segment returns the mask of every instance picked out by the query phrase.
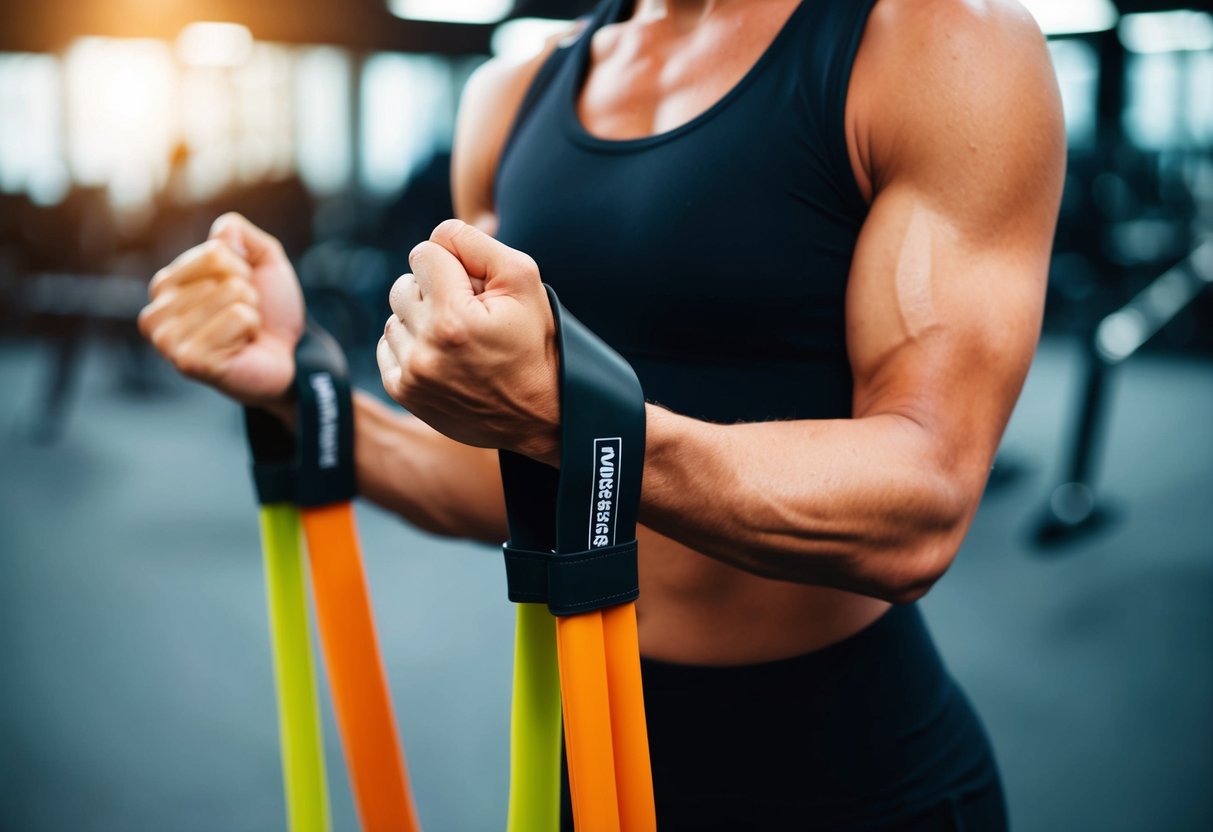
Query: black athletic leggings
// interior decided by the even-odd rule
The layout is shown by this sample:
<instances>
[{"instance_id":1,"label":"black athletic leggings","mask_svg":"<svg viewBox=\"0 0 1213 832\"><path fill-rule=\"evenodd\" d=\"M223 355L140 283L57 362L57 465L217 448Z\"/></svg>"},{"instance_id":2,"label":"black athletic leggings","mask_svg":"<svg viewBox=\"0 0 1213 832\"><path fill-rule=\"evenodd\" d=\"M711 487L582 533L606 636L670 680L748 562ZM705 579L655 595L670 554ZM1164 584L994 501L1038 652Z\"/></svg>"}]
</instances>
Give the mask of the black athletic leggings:
<instances>
[{"instance_id":1,"label":"black athletic leggings","mask_svg":"<svg viewBox=\"0 0 1213 832\"><path fill-rule=\"evenodd\" d=\"M699 667L644 660L642 664L659 830L784 830L870 832L877 830L1003 832L1008 824L998 773L985 732L963 693L945 671L916 605L895 607L867 629L840 643L797 658L740 667ZM565 779L562 830L573 829Z\"/></svg>"}]
</instances>

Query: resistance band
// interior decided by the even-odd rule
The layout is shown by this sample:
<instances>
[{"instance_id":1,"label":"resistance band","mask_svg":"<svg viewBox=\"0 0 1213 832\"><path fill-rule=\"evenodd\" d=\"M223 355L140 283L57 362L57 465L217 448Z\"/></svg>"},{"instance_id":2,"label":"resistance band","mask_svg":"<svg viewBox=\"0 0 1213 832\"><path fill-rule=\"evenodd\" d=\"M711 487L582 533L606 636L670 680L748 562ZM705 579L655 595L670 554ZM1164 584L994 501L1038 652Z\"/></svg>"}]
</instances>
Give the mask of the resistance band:
<instances>
[{"instance_id":1,"label":"resistance band","mask_svg":"<svg viewBox=\"0 0 1213 832\"><path fill-rule=\"evenodd\" d=\"M294 504L293 438L268 412L245 408L246 427L253 458L253 473L258 499L270 629L278 705L279 739L289 831L294 832L327 832L330 827L328 793L312 653L298 509Z\"/></svg>"},{"instance_id":2,"label":"resistance band","mask_svg":"<svg viewBox=\"0 0 1213 832\"><path fill-rule=\"evenodd\" d=\"M570 789L577 832L647 832L656 828L634 601L638 595L636 528L645 442L644 396L632 368L563 308L548 286L560 350L561 462L559 470L507 451L500 455L510 535L504 549L510 600L519 603L512 728L510 832L553 832L559 828L559 723L562 709Z\"/></svg>"},{"instance_id":3,"label":"resistance band","mask_svg":"<svg viewBox=\"0 0 1213 832\"><path fill-rule=\"evenodd\" d=\"M299 404L296 434L293 438L272 416L253 409L245 410L259 494L276 483L281 492L288 491L299 512L307 543L319 632L354 796L363 829L415 831L418 827L377 640L351 502L355 492L353 409L347 367L337 342L317 327L310 325L296 349L295 393ZM296 787L288 783L288 793Z\"/></svg>"},{"instance_id":4,"label":"resistance band","mask_svg":"<svg viewBox=\"0 0 1213 832\"><path fill-rule=\"evenodd\" d=\"M315 686L297 509L289 503L274 503L261 506L260 519L278 705L280 745L289 829L293 832L328 832L330 825L327 784L324 767L324 753Z\"/></svg>"}]
</instances>

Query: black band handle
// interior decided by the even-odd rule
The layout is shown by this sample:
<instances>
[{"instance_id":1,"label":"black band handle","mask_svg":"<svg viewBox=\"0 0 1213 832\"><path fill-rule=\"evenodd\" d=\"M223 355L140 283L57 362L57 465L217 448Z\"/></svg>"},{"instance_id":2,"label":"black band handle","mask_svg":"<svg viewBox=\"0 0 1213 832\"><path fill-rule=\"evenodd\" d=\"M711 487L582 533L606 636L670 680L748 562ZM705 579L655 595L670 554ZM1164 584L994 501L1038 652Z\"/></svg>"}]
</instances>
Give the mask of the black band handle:
<instances>
[{"instance_id":1,"label":"black band handle","mask_svg":"<svg viewBox=\"0 0 1213 832\"><path fill-rule=\"evenodd\" d=\"M506 450L500 456L511 540L504 547L509 595L515 602L546 602L554 615L576 614L634 600L638 595L635 541L645 446L645 404L640 383L626 361L562 307L554 291L545 285L555 320L560 361L561 463L559 470Z\"/></svg>"},{"instance_id":2,"label":"black band handle","mask_svg":"<svg viewBox=\"0 0 1213 832\"><path fill-rule=\"evenodd\" d=\"M261 408L245 407L246 432L253 459L253 477L260 503L291 501L302 507L314 507L349 501L356 495L352 392L346 360L338 342L316 323L310 321L295 349L296 374L292 387L297 404L296 430L293 434L277 419Z\"/></svg>"},{"instance_id":3,"label":"black band handle","mask_svg":"<svg viewBox=\"0 0 1213 832\"><path fill-rule=\"evenodd\" d=\"M273 415L261 408L247 406L243 408L247 438L252 458L252 473L258 500L261 505L282 502L294 502L296 489L295 442L293 434Z\"/></svg>"}]
</instances>

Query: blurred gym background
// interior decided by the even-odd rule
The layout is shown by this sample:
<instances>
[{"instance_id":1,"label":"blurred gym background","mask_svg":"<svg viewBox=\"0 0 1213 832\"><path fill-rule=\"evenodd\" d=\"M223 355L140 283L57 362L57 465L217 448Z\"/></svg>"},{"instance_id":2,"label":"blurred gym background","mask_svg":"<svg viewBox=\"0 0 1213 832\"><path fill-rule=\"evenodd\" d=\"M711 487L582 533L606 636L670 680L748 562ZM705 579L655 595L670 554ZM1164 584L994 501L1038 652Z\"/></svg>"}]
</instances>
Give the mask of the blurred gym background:
<instances>
[{"instance_id":1,"label":"blurred gym background","mask_svg":"<svg viewBox=\"0 0 1213 832\"><path fill-rule=\"evenodd\" d=\"M489 54L524 54L590 4L576 0L304 0L246 3L229 0L44 0L0 5L0 830L264 830L284 827L273 691L255 511L236 406L175 377L138 338L134 322L152 272L204 236L216 214L237 209L279 236L297 266L312 312L344 341L361 387L379 389L371 351L407 250L450 212L447 175L453 116L463 80ZM1050 283L1045 336L971 535L952 570L923 603L946 658L982 712L1000 754L1015 827L1024 831L1213 829L1213 272L1213 24L1208 3L1159 0L1040 0L1028 4L1047 32L1066 107L1070 165ZM512 620L498 555L490 548L428 538L367 505L359 514L386 660L423 824L428 831L497 829L504 823ZM328 699L324 702L335 829L356 827Z\"/></svg>"}]
</instances>

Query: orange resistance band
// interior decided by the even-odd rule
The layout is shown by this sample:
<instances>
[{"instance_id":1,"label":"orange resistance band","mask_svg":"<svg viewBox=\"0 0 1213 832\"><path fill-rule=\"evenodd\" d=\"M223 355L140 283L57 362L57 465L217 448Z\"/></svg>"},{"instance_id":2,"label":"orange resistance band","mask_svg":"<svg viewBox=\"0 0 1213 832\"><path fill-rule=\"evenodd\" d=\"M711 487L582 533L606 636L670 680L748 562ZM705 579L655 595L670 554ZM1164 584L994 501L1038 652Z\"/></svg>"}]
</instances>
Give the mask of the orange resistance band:
<instances>
[{"instance_id":1,"label":"orange resistance band","mask_svg":"<svg viewBox=\"0 0 1213 832\"><path fill-rule=\"evenodd\" d=\"M569 784L574 814L574 828L580 832L618 832L620 828L611 722L603 616L599 609L587 613L558 617L556 622L559 669Z\"/></svg>"},{"instance_id":2,"label":"orange resistance band","mask_svg":"<svg viewBox=\"0 0 1213 832\"><path fill-rule=\"evenodd\" d=\"M300 510L309 553L318 626L337 717L362 828L369 831L415 832L419 829L379 650L351 504L347 502Z\"/></svg>"},{"instance_id":3,"label":"orange resistance band","mask_svg":"<svg viewBox=\"0 0 1213 832\"><path fill-rule=\"evenodd\" d=\"M655 808L647 729L643 696L635 602L629 602L602 610L610 705L610 719L621 825L623 832L652 832L656 829Z\"/></svg>"},{"instance_id":4,"label":"orange resistance band","mask_svg":"<svg viewBox=\"0 0 1213 832\"><path fill-rule=\"evenodd\" d=\"M557 639L569 778L575 828L581 832L652 832L656 829L655 810L640 670L635 603L629 603L578 615L557 617Z\"/></svg>"}]
</instances>

